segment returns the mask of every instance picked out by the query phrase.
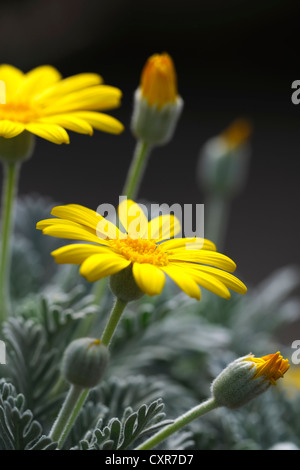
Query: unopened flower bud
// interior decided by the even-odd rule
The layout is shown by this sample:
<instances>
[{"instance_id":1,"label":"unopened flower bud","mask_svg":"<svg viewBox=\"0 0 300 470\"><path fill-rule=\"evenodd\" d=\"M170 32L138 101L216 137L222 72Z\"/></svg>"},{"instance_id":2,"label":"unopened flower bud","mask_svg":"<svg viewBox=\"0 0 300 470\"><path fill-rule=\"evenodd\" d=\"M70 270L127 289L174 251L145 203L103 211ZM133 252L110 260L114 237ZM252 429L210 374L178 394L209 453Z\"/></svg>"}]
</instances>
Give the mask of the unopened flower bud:
<instances>
[{"instance_id":1,"label":"unopened flower bud","mask_svg":"<svg viewBox=\"0 0 300 470\"><path fill-rule=\"evenodd\" d=\"M34 135L27 131L23 131L22 133L14 137L10 138L0 137L0 160L1 160L7 163L13 163L25 161L31 157L33 153L35 143L35 139Z\"/></svg>"},{"instance_id":2,"label":"unopened flower bud","mask_svg":"<svg viewBox=\"0 0 300 470\"><path fill-rule=\"evenodd\" d=\"M107 347L103 345L99 339L87 338L82 338L72 341L65 352L62 364L62 371L63 377L70 383L85 388L94 388L99 382L103 375L109 359L109 353Z\"/></svg>"},{"instance_id":3,"label":"unopened flower bud","mask_svg":"<svg viewBox=\"0 0 300 470\"><path fill-rule=\"evenodd\" d=\"M211 388L212 395L219 406L224 406L231 409L239 408L268 389L271 384L276 386L276 381L283 376L289 367L288 360L283 358L278 351L276 354L272 354L258 358L255 357L251 354L237 359L228 365L217 377L213 382Z\"/></svg>"},{"instance_id":4,"label":"unopened flower bud","mask_svg":"<svg viewBox=\"0 0 300 470\"><path fill-rule=\"evenodd\" d=\"M163 145L170 141L173 135L183 107L183 101L177 92L177 81L175 68L172 59L167 53L162 54L154 54L148 60L142 72L140 86L136 91L134 97L134 106L131 125L132 131L136 137L145 141L151 145Z\"/></svg>"},{"instance_id":5,"label":"unopened flower bud","mask_svg":"<svg viewBox=\"0 0 300 470\"><path fill-rule=\"evenodd\" d=\"M249 145L249 137L252 131L250 123L243 119L238 119L232 123L229 127L219 135L208 140L200 152L199 164L197 173L200 186L207 192L209 192L231 198L241 191L245 183L247 175L250 152Z\"/></svg>"}]
</instances>

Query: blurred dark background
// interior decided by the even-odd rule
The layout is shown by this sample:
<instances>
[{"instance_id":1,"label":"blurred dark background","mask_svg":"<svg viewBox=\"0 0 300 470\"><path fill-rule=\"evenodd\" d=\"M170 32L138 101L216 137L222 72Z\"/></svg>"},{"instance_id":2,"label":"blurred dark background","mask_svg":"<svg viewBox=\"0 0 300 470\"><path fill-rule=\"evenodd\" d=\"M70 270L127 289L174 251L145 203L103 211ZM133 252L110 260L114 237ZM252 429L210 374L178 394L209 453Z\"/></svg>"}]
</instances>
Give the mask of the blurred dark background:
<instances>
[{"instance_id":1,"label":"blurred dark background","mask_svg":"<svg viewBox=\"0 0 300 470\"><path fill-rule=\"evenodd\" d=\"M291 104L292 82L300 78L299 53L299 2L286 0L205 0L176 2L167 0L138 1L134 0L0 0L0 26L1 62L12 64L26 71L41 64L53 64L65 76L88 71L100 73L108 84L119 87L123 92L122 107L110 113L123 122L126 128L122 135L114 136L98 132L91 137L71 133L71 144L60 146L38 139L35 156L22 167L20 194L41 194L61 203L79 203L95 209L103 202L117 204L135 143L129 128L133 94L138 85L141 70L147 58L153 53L167 51L173 56L178 75L179 92L186 104L175 137L167 146L156 149L152 154L139 196L160 203L203 203L203 193L198 187L195 173L199 150L206 140L222 131L236 116L250 117L254 127L251 163L247 186L232 207L225 252L235 260L244 278L254 284L268 276L273 269L290 264L300 264L299 237L300 233L299 208L300 106Z\"/></svg>"}]
</instances>

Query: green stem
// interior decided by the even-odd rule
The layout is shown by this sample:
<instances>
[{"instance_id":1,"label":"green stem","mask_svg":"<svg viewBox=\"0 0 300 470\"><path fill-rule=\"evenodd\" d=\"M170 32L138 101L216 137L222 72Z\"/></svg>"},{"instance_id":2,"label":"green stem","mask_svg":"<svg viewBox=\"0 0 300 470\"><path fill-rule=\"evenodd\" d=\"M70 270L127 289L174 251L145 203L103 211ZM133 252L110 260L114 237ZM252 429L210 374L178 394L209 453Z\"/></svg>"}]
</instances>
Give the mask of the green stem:
<instances>
[{"instance_id":1,"label":"green stem","mask_svg":"<svg viewBox=\"0 0 300 470\"><path fill-rule=\"evenodd\" d=\"M58 416L50 432L49 437L54 441L59 443L59 445L62 445L62 438L65 438L67 434L65 431L67 427L70 429L69 423L72 419L72 424L77 416L78 415L74 416L75 410L77 410L79 402L82 402L83 393L86 397L88 391L76 385L72 385L69 390L68 394L65 400Z\"/></svg>"},{"instance_id":2,"label":"green stem","mask_svg":"<svg viewBox=\"0 0 300 470\"><path fill-rule=\"evenodd\" d=\"M71 429L73 424L79 413L89 393L89 389L84 389L81 387L75 385L71 385L67 396L63 404L59 414L50 432L49 436L53 441L58 442L58 448L61 448ZM111 313L105 329L103 333L101 341L106 346L108 346L116 329L122 314L127 304L128 303L117 299Z\"/></svg>"},{"instance_id":3,"label":"green stem","mask_svg":"<svg viewBox=\"0 0 300 470\"><path fill-rule=\"evenodd\" d=\"M10 271L11 257L11 245L13 226L14 207L17 190L18 179L20 167L20 163L16 162L4 162L4 182L2 200L1 244L0 273L0 323L4 321L7 317L10 305L9 292Z\"/></svg>"},{"instance_id":4,"label":"green stem","mask_svg":"<svg viewBox=\"0 0 300 470\"><path fill-rule=\"evenodd\" d=\"M101 341L105 346L109 346L111 340L114 333L116 329L122 314L127 304L128 303L118 299L117 298L104 331L102 335Z\"/></svg>"},{"instance_id":5,"label":"green stem","mask_svg":"<svg viewBox=\"0 0 300 470\"><path fill-rule=\"evenodd\" d=\"M205 206L205 237L211 240L216 244L218 251L222 251L224 247L225 243L227 229L230 209L230 203L224 196L211 194L207 199Z\"/></svg>"},{"instance_id":6,"label":"green stem","mask_svg":"<svg viewBox=\"0 0 300 470\"><path fill-rule=\"evenodd\" d=\"M205 414L219 406L212 397L204 402L196 406L184 414L179 417L171 424L167 426L161 430L138 447L134 450L151 450L171 435L179 430L195 419Z\"/></svg>"},{"instance_id":7,"label":"green stem","mask_svg":"<svg viewBox=\"0 0 300 470\"><path fill-rule=\"evenodd\" d=\"M73 425L73 424L77 417L88 395L89 391L89 389L84 389L79 397L77 402L67 423L58 441L58 448L61 449Z\"/></svg>"},{"instance_id":8,"label":"green stem","mask_svg":"<svg viewBox=\"0 0 300 470\"><path fill-rule=\"evenodd\" d=\"M147 162L151 149L150 145L146 142L142 140L139 140L136 145L134 155L128 172L126 181L123 190L122 195L127 196L128 199L134 199L138 192L139 188L146 166Z\"/></svg>"}]
</instances>

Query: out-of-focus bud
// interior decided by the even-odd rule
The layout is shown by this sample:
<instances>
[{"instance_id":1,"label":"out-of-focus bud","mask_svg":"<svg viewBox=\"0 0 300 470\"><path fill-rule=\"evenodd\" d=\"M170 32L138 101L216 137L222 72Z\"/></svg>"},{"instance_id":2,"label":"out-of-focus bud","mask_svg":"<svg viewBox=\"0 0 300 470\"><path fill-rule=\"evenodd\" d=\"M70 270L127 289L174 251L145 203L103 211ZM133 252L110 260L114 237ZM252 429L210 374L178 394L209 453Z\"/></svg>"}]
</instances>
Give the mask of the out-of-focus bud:
<instances>
[{"instance_id":1,"label":"out-of-focus bud","mask_svg":"<svg viewBox=\"0 0 300 470\"><path fill-rule=\"evenodd\" d=\"M35 143L35 139L34 135L27 131L23 131L22 133L12 138L0 137L0 160L7 163L14 163L21 162L27 160L32 156L34 148Z\"/></svg>"},{"instance_id":2,"label":"out-of-focus bud","mask_svg":"<svg viewBox=\"0 0 300 470\"><path fill-rule=\"evenodd\" d=\"M172 58L166 53L161 54L154 54L148 59L142 72L140 86L136 91L134 97L134 106L131 124L132 131L135 136L154 146L166 144L172 138L183 107L183 99L178 95L177 88L177 79L174 64Z\"/></svg>"},{"instance_id":3,"label":"out-of-focus bud","mask_svg":"<svg viewBox=\"0 0 300 470\"><path fill-rule=\"evenodd\" d=\"M103 345L99 339L87 338L80 338L70 343L64 354L62 365L62 374L66 381L67 381L71 384L79 386L83 388L94 388L99 382L103 375L109 359L109 350Z\"/></svg>"},{"instance_id":4,"label":"out-of-focus bud","mask_svg":"<svg viewBox=\"0 0 300 470\"><path fill-rule=\"evenodd\" d=\"M268 389L270 385L276 385L276 381L284 376L289 367L288 359L283 359L279 352L258 358L255 357L251 354L237 359L228 365L217 377L213 382L211 388L212 395L219 406L224 406L231 409L239 408Z\"/></svg>"},{"instance_id":5,"label":"out-of-focus bud","mask_svg":"<svg viewBox=\"0 0 300 470\"><path fill-rule=\"evenodd\" d=\"M251 134L252 130L251 124L246 120L242 119L238 119L231 124L228 128L219 135L208 140L200 152L199 161L197 172L199 185L203 188L205 192L223 196L230 199L240 192L246 182L250 153L249 138Z\"/></svg>"}]
</instances>

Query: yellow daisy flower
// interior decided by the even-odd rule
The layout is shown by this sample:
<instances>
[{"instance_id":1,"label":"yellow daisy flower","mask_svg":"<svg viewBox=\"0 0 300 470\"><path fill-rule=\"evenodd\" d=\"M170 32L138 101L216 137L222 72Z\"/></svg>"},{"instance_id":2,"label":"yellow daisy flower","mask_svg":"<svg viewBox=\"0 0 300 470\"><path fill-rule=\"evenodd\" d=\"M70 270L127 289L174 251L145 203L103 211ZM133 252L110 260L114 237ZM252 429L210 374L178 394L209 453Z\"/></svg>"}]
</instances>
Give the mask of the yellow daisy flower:
<instances>
[{"instance_id":1,"label":"yellow daisy flower","mask_svg":"<svg viewBox=\"0 0 300 470\"><path fill-rule=\"evenodd\" d=\"M117 134L123 130L123 126L118 120L99 111L111 109L120 106L121 91L117 88L103 84L103 80L98 74L90 73L83 73L63 79L60 73L53 67L48 65L40 66L26 73L11 65L3 64L0 68L1 95L0 104L0 136L7 138L12 138L26 131L57 144L69 143L69 136L65 129L79 133L92 135L94 129Z\"/></svg>"},{"instance_id":2,"label":"yellow daisy flower","mask_svg":"<svg viewBox=\"0 0 300 470\"><path fill-rule=\"evenodd\" d=\"M39 222L36 227L42 230L44 234L66 239L81 240L89 243L68 245L51 252L57 263L68 263L81 265L80 272L88 281L93 282L105 277L114 275L130 267L136 284L142 292L150 296L160 294L165 284L166 274L189 296L200 300L201 294L199 285L226 299L230 298L229 289L245 295L247 289L243 283L230 273L236 269L236 264L228 257L217 252L214 244L206 239L194 238L174 238L181 230L180 223L174 215L165 215L154 218L149 222L140 206L133 201L125 199L119 206L118 211L119 219L126 233L94 211L79 205L73 204L54 207L51 212L56 218L47 219Z\"/></svg>"}]
</instances>

